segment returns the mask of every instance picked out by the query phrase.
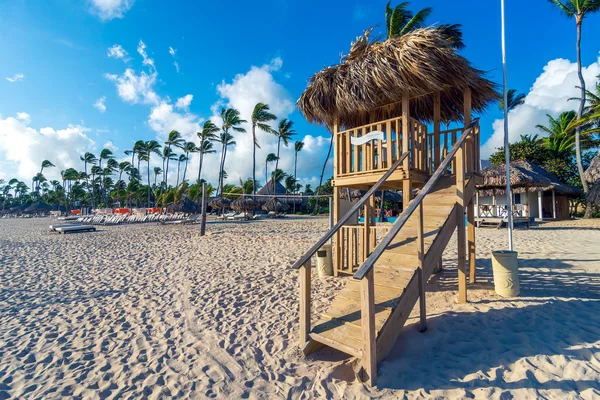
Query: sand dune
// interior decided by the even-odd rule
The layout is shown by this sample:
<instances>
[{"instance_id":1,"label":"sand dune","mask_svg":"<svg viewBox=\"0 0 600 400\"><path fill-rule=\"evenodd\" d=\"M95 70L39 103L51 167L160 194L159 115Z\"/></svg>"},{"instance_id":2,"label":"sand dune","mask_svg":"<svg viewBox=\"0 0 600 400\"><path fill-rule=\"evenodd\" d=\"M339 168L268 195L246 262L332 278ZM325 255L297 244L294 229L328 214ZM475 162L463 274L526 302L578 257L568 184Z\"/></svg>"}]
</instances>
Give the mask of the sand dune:
<instances>
[{"instance_id":1,"label":"sand dune","mask_svg":"<svg viewBox=\"0 0 600 400\"><path fill-rule=\"evenodd\" d=\"M408 323L388 360L379 365L379 387L370 389L354 381L353 359L333 350L323 350L305 359L297 348L297 273L289 267L326 229L326 219L277 220L235 224L209 224L207 237L200 237L197 226L126 226L100 227L98 232L60 236L46 232L48 220L0 220L0 398L54 398L63 397L108 398L159 398L169 396L188 398L361 398L371 395L383 398L453 397L500 398L597 398L600 394L600 230L596 222L553 223L514 233L521 260L522 297L512 300L500 299L492 290L489 251L504 246L506 231L478 230L479 283L469 286L469 305L456 305L456 251L452 243L444 258L446 269L427 284L428 330L422 334L414 330L415 314ZM344 284L341 278L314 279L313 297L316 315Z\"/></svg>"}]
</instances>

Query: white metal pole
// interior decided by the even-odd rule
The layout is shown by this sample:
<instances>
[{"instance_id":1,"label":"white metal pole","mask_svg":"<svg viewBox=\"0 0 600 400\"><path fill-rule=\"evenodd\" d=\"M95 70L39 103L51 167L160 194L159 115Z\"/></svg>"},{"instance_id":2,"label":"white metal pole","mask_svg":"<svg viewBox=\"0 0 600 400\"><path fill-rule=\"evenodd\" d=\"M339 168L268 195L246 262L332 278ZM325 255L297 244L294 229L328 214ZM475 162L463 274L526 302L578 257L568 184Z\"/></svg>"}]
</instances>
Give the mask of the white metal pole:
<instances>
[{"instance_id":1,"label":"white metal pole","mask_svg":"<svg viewBox=\"0 0 600 400\"><path fill-rule=\"evenodd\" d=\"M501 32L502 52L503 74L503 78L504 120L504 139L505 155L506 177L506 193L508 213L508 245L510 251L513 251L513 224L512 203L511 194L510 171L510 156L508 130L508 100L507 96L508 90L507 78L506 57L505 30L505 23L504 0L501 0Z\"/></svg>"}]
</instances>

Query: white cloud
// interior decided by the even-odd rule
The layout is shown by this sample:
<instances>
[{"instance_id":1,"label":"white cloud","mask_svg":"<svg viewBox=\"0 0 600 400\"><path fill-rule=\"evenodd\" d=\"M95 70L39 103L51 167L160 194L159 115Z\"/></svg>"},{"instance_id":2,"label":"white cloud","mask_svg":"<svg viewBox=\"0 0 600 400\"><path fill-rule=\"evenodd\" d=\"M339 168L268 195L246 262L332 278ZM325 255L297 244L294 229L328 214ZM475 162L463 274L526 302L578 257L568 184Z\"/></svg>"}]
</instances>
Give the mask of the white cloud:
<instances>
[{"instance_id":1,"label":"white cloud","mask_svg":"<svg viewBox=\"0 0 600 400\"><path fill-rule=\"evenodd\" d=\"M92 105L96 108L102 113L106 111L105 100L106 102L106 97L104 96L101 97Z\"/></svg>"},{"instance_id":2,"label":"white cloud","mask_svg":"<svg viewBox=\"0 0 600 400\"><path fill-rule=\"evenodd\" d=\"M175 107L181 109L185 109L189 107L193 99L193 95L189 94L178 99L175 105Z\"/></svg>"},{"instance_id":3,"label":"white cloud","mask_svg":"<svg viewBox=\"0 0 600 400\"><path fill-rule=\"evenodd\" d=\"M103 146L103 148L109 149L111 152L116 153L118 149L119 148L115 146L112 141L107 141Z\"/></svg>"},{"instance_id":4,"label":"white cloud","mask_svg":"<svg viewBox=\"0 0 600 400\"><path fill-rule=\"evenodd\" d=\"M37 130L28 126L26 122L22 120L26 113L19 113L19 119L11 117L0 119L0 149L1 159L8 161L0 171L0 177L5 178L17 177L22 180L30 180L39 170L41 160L48 159L57 166L49 169L43 173L49 179L60 179L60 171L70 167L78 168L82 167L79 156L87 151L94 151L95 143L86 134L90 129L80 125L69 125L61 130L48 127Z\"/></svg>"},{"instance_id":5,"label":"white cloud","mask_svg":"<svg viewBox=\"0 0 600 400\"><path fill-rule=\"evenodd\" d=\"M140 39L137 49L138 53L142 56L144 65L149 65L151 68L155 70L155 66L154 61L153 59L148 57L148 55L146 51L146 47L145 43L141 40Z\"/></svg>"},{"instance_id":6,"label":"white cloud","mask_svg":"<svg viewBox=\"0 0 600 400\"><path fill-rule=\"evenodd\" d=\"M169 54L171 54L171 56L175 56L176 51L173 47L169 46Z\"/></svg>"},{"instance_id":7,"label":"white cloud","mask_svg":"<svg viewBox=\"0 0 600 400\"><path fill-rule=\"evenodd\" d=\"M133 6L135 0L90 0L92 13L98 16L101 20L107 21L116 18L123 18L125 13Z\"/></svg>"},{"instance_id":8,"label":"white cloud","mask_svg":"<svg viewBox=\"0 0 600 400\"><path fill-rule=\"evenodd\" d=\"M17 114L17 118L22 121L28 126L31 121L31 119L29 114L25 112L18 112Z\"/></svg>"},{"instance_id":9,"label":"white cloud","mask_svg":"<svg viewBox=\"0 0 600 400\"><path fill-rule=\"evenodd\" d=\"M176 51L177 50L170 46L169 47L169 54L173 57L174 61L173 64L175 67L177 73L180 73L180 70L178 62L177 62L175 57Z\"/></svg>"},{"instance_id":10,"label":"white cloud","mask_svg":"<svg viewBox=\"0 0 600 400\"><path fill-rule=\"evenodd\" d=\"M180 73L180 70L179 65L177 61L174 61L173 64L175 67L177 73Z\"/></svg>"},{"instance_id":11,"label":"white cloud","mask_svg":"<svg viewBox=\"0 0 600 400\"><path fill-rule=\"evenodd\" d=\"M150 74L142 71L138 76L132 69L128 68L122 75L109 74L105 74L105 77L109 80L115 82L118 94L124 101L135 104L139 103L150 104L154 105L159 103L159 97L154 90L154 84L156 83L157 75L156 71Z\"/></svg>"},{"instance_id":12,"label":"white cloud","mask_svg":"<svg viewBox=\"0 0 600 400\"><path fill-rule=\"evenodd\" d=\"M16 73L11 77L6 77L6 80L12 83L23 81L24 77L25 77L24 74L20 73Z\"/></svg>"},{"instance_id":13,"label":"white cloud","mask_svg":"<svg viewBox=\"0 0 600 400\"><path fill-rule=\"evenodd\" d=\"M509 114L509 142L519 141L520 135L529 134L537 134L542 135L541 131L534 127L538 124L547 124L547 113L555 117L563 111L576 110L578 106L578 101L571 101L567 99L581 96L577 87L579 83L576 63L563 59L555 59L547 63L526 96L524 104L513 109ZM487 157L503 144L504 137L503 124L504 119L497 119L492 124L493 134L482 147L482 156ZM587 87L592 87L600 73L600 59L583 69L583 75Z\"/></svg>"},{"instance_id":14,"label":"white cloud","mask_svg":"<svg viewBox=\"0 0 600 400\"><path fill-rule=\"evenodd\" d=\"M108 58L124 59L126 62L128 53L127 52L121 45L117 44L115 44L108 49L107 54Z\"/></svg>"}]
</instances>

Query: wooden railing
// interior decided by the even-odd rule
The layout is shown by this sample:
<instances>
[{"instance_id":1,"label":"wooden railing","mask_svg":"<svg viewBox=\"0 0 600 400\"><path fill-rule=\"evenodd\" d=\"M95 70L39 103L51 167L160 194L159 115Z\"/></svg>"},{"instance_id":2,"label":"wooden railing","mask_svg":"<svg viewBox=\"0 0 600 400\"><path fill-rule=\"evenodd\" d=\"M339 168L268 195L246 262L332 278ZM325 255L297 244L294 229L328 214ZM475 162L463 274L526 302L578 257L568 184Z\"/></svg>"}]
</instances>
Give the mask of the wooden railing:
<instances>
[{"instance_id":1,"label":"wooden railing","mask_svg":"<svg viewBox=\"0 0 600 400\"><path fill-rule=\"evenodd\" d=\"M384 120L335 133L335 177L341 177L387 170L403 153L403 140L402 117L392 118L393 119ZM428 155L427 136L427 126L412 118L411 117L407 142L407 147L410 154L409 163L410 168L427 172L431 172ZM351 138L359 138L373 131L380 131L384 133L384 140L375 139L360 145L351 145Z\"/></svg>"},{"instance_id":2,"label":"wooden railing","mask_svg":"<svg viewBox=\"0 0 600 400\"><path fill-rule=\"evenodd\" d=\"M354 274L357 269L361 266L368 256L391 228L391 224L384 225L369 225L369 240L365 240L365 225L346 225L341 228L339 238L339 243L335 244L342 249L339 255L341 260L336 260L334 265L338 273L349 274Z\"/></svg>"}]
</instances>

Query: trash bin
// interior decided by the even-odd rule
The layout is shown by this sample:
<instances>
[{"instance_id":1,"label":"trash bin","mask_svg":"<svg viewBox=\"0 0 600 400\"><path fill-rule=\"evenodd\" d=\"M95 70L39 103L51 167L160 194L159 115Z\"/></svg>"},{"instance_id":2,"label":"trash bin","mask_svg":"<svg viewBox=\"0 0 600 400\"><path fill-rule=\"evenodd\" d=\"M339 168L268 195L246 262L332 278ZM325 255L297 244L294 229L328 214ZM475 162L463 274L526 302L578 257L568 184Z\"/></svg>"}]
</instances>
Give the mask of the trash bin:
<instances>
[{"instance_id":1,"label":"trash bin","mask_svg":"<svg viewBox=\"0 0 600 400\"><path fill-rule=\"evenodd\" d=\"M333 275L333 270L331 250L331 244L324 244L317 252L317 266L318 276L322 278L322 277L331 276Z\"/></svg>"},{"instance_id":2,"label":"trash bin","mask_svg":"<svg viewBox=\"0 0 600 400\"><path fill-rule=\"evenodd\" d=\"M495 290L497 294L503 297L515 297L519 295L520 291L520 285L518 273L518 253L515 251L501 250L503 251L492 251L492 265Z\"/></svg>"}]
</instances>

